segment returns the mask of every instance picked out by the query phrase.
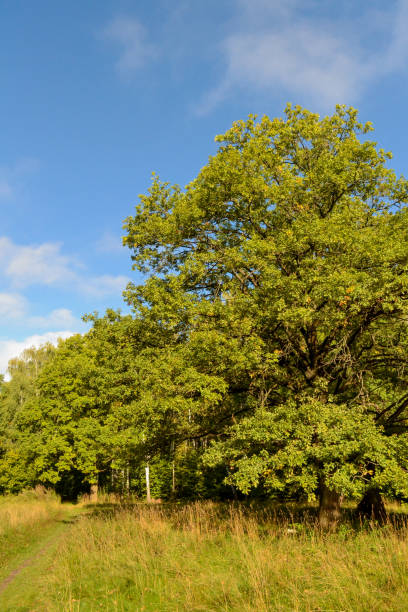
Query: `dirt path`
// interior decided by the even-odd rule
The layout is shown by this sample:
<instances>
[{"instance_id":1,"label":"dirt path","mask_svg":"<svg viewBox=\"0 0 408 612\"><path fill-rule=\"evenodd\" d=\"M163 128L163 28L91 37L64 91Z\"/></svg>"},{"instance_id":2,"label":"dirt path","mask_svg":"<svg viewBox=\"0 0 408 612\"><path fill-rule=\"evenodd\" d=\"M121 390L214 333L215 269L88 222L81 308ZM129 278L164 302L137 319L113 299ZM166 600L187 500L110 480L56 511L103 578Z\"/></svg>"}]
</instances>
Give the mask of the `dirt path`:
<instances>
[{"instance_id":1,"label":"dirt path","mask_svg":"<svg viewBox=\"0 0 408 612\"><path fill-rule=\"evenodd\" d=\"M84 512L80 509L76 508L67 511L53 522L45 531L44 539L37 540L27 552L23 559L18 564L17 558L13 561L17 564L12 570L5 574L0 582L0 610L14 610L18 608L13 607L5 607L12 601L15 594L14 591L19 591L20 583L35 589L35 584L41 576L41 571L42 561L57 548L59 542L64 537L71 527L74 522L84 516ZM8 565L13 566L13 562Z\"/></svg>"},{"instance_id":2,"label":"dirt path","mask_svg":"<svg viewBox=\"0 0 408 612\"><path fill-rule=\"evenodd\" d=\"M8 575L0 584L0 595L7 587L24 569L28 567L34 563L37 557L33 555L27 559L19 566ZM46 551L48 547L44 547L38 554L43 555L45 551Z\"/></svg>"},{"instance_id":3,"label":"dirt path","mask_svg":"<svg viewBox=\"0 0 408 612\"><path fill-rule=\"evenodd\" d=\"M0 582L0 596L3 592L13 580L27 568L34 564L38 559L40 557L44 555L52 546L55 542L55 539L50 539L43 547L34 554L25 559L21 564L7 575L5 579Z\"/></svg>"}]
</instances>

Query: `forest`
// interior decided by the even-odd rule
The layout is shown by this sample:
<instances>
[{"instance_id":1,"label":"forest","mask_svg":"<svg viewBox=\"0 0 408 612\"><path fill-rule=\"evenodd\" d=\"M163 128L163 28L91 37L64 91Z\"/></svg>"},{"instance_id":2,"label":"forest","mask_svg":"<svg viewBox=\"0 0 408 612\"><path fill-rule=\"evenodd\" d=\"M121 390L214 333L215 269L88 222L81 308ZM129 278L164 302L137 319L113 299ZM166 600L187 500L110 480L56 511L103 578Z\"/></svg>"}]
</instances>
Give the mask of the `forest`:
<instances>
[{"instance_id":1,"label":"forest","mask_svg":"<svg viewBox=\"0 0 408 612\"><path fill-rule=\"evenodd\" d=\"M0 383L0 492L14 494L41 484L70 501L85 493L94 497L101 491L150 500L239 500L318 501L320 523L323 527L339 520L343 500L355 500L361 512L381 519L385 513L383 498L401 500L408 498L408 181L389 168L391 155L370 139L371 123L361 124L356 110L339 105L332 116L321 117L298 106L287 106L283 118L249 116L216 138L218 150L185 189L154 177L150 188L124 223L123 245L130 250L132 268L144 274L142 284L130 283L123 296L129 315L113 310L83 316L92 325L87 333L29 350L9 362L9 378Z\"/></svg>"}]
</instances>

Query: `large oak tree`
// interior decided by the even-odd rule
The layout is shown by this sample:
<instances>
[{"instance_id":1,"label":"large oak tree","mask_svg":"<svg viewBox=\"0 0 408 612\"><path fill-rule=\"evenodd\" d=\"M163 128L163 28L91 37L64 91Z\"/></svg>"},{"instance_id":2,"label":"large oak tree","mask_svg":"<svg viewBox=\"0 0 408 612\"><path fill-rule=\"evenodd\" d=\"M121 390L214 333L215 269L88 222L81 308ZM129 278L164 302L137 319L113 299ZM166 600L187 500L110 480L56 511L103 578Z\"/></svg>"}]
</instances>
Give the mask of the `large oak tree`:
<instances>
[{"instance_id":1,"label":"large oak tree","mask_svg":"<svg viewBox=\"0 0 408 612\"><path fill-rule=\"evenodd\" d=\"M125 244L133 251L134 266L150 275L144 286L128 286L127 299L140 317L156 321L173 334L174 342L189 346L189 361L204 374L215 374L226 383L225 395L197 417L197 435L212 435L216 442L208 454L208 462L228 462L231 482L246 492L260 483L271 489L301 488L309 497L320 491L323 521L330 508L336 513L340 494L360 495L373 486L407 492L406 471L407 380L408 252L407 182L387 167L390 156L367 138L372 125L359 123L356 110L338 106L333 116L322 118L298 107L287 106L284 118L238 121L224 135L217 137L220 149L185 189L155 180L126 224Z\"/></svg>"}]
</instances>

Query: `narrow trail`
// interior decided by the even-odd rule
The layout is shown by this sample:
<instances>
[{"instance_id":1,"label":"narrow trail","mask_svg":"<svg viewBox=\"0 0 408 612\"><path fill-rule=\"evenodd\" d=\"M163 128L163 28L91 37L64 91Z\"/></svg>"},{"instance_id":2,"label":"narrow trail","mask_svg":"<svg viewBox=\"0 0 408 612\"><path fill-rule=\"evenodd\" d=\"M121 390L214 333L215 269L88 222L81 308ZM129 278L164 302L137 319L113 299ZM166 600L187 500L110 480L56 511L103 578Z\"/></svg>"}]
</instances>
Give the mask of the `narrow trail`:
<instances>
[{"instance_id":1,"label":"narrow trail","mask_svg":"<svg viewBox=\"0 0 408 612\"><path fill-rule=\"evenodd\" d=\"M67 533L75 522L86 516L84 510L78 508L69 510L55 520L46 530L46 534L44 538L36 541L20 562L0 580L0 610L10 609L5 607L8 598L12 593L15 581L21 579L27 574L26 579L28 583L35 573L36 566L40 564L46 558L48 553L52 553L57 547L60 541ZM13 566L13 560L9 565Z\"/></svg>"},{"instance_id":2,"label":"narrow trail","mask_svg":"<svg viewBox=\"0 0 408 612\"><path fill-rule=\"evenodd\" d=\"M0 596L8 586L23 570L32 565L37 561L39 557L43 556L51 547L54 542L52 539L48 544L31 556L25 559L20 565L7 575L7 577L0 582Z\"/></svg>"}]
</instances>

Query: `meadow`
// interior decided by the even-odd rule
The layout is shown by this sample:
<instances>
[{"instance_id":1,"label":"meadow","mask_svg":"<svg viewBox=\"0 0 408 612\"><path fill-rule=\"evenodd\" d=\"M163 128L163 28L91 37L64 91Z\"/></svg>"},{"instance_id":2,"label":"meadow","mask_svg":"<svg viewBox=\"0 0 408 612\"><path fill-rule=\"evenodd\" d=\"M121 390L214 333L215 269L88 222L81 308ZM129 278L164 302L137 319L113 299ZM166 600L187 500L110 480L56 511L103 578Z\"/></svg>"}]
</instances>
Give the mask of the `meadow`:
<instances>
[{"instance_id":1,"label":"meadow","mask_svg":"<svg viewBox=\"0 0 408 612\"><path fill-rule=\"evenodd\" d=\"M221 504L209 502L151 505L141 503L125 504L111 502L77 507L74 521L66 520L53 546L40 561L21 573L0 595L0 610L77 611L215 611L303 611L312 612L408 611L408 525L404 507L391 507L390 520L381 528L370 522L363 525L352 521L346 514L344 522L333 532L324 533L315 525L315 509L311 506L288 506ZM16 534L24 524L33 526L33 506L43 503L52 513L56 510L50 501L12 500L9 505L21 510L26 502L29 518L13 525ZM44 525L45 515L39 512L35 534ZM3 500L1 509L9 504Z\"/></svg>"}]
</instances>

